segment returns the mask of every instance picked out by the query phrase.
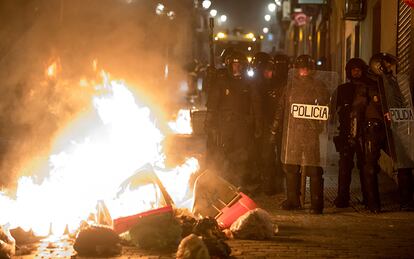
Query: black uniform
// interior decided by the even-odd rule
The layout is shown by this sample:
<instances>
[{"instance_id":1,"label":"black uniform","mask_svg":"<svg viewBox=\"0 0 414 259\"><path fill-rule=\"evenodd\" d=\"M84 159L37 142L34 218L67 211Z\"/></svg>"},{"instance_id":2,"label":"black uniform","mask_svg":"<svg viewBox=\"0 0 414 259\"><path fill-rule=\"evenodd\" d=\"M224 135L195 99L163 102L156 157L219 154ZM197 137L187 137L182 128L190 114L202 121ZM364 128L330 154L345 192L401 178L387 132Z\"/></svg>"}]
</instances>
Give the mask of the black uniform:
<instances>
[{"instance_id":1,"label":"black uniform","mask_svg":"<svg viewBox=\"0 0 414 259\"><path fill-rule=\"evenodd\" d=\"M391 156L395 155L397 166L397 174L398 186L400 197L400 206L401 210L414 211L413 192L414 186L412 173L414 164L413 158L404 152L409 152L410 148L408 143L401 143L408 137L405 125L403 123L401 129L398 124L393 127L388 128L389 140L393 146L389 147L389 149L395 148L395 154L391 154ZM397 58L387 53L378 53L372 57L371 62L373 68L381 78L379 81L382 85L385 94L387 106L385 109L396 108L412 108L409 92L407 97L404 96L397 80L392 71L391 66L397 64ZM398 132L403 134L400 138ZM388 109L387 112L391 112ZM395 130L397 132L391 132Z\"/></svg>"},{"instance_id":2,"label":"black uniform","mask_svg":"<svg viewBox=\"0 0 414 259\"><path fill-rule=\"evenodd\" d=\"M312 161L318 163L320 154L316 151L320 151L319 135L323 130L319 122L315 120L309 120L293 119L294 121L291 125L290 129L291 135L289 138L296 141L290 143L290 152L285 155L289 156L298 157L303 156L303 164L308 164ZM323 83L308 77L301 80L303 89L308 89L307 91L299 90L290 93L291 103L311 103L318 97L320 104L325 105L329 103L329 93ZM323 212L323 169L319 166L303 166L303 173L310 178L311 206L311 211L318 214ZM296 202L298 196L299 190L297 190L300 182L300 169L301 165L295 165L287 164L283 166L286 174L287 188L295 188L293 192ZM315 95L308 95L310 91ZM306 139L302 138L307 135Z\"/></svg>"},{"instance_id":3,"label":"black uniform","mask_svg":"<svg viewBox=\"0 0 414 259\"><path fill-rule=\"evenodd\" d=\"M387 143L384 119L384 113L381 104L379 89L377 84L367 84L365 90L361 95L361 99L363 99L363 104L365 107L364 117L365 115L364 130L364 164L363 168L364 182L366 194L366 204L371 212L380 212L380 199L378 185L378 176L380 169L378 162L380 157L380 149L387 150Z\"/></svg>"},{"instance_id":4,"label":"black uniform","mask_svg":"<svg viewBox=\"0 0 414 259\"><path fill-rule=\"evenodd\" d=\"M263 134L259 140L261 155L260 159L263 176L262 178L263 184L263 191L269 195L282 192L283 190L283 171L280 159L281 143L281 134L276 134L274 139L271 130L276 111L282 115L283 109L280 109L283 104L282 99L285 95L285 90L286 82L281 81L277 82L274 80L268 80L262 79L257 82L257 86L260 91L261 100L262 100L263 127L264 131Z\"/></svg>"},{"instance_id":5,"label":"black uniform","mask_svg":"<svg viewBox=\"0 0 414 259\"><path fill-rule=\"evenodd\" d=\"M209 121L207 126L208 130L215 130L214 142L216 149L214 156L217 170L225 178L234 184L244 186L248 184L247 180L249 177L248 166L249 150L251 143L255 123L255 119L259 113L254 111L259 104L260 100L249 82L244 77L238 78L233 77L230 73L219 73L214 86L209 90L207 106Z\"/></svg>"},{"instance_id":6,"label":"black uniform","mask_svg":"<svg viewBox=\"0 0 414 259\"><path fill-rule=\"evenodd\" d=\"M289 136L285 135L284 145L286 149L284 156L287 158L296 158L296 161L301 160L299 164L284 164L283 166L286 176L286 184L287 200L282 203L282 209L300 209L300 175L302 173L310 177L311 205L311 213L320 214L323 210L323 171L322 167L313 165L320 162L319 145L319 134L323 131L323 127L319 120L314 120L295 118L290 118L290 123L285 128ZM294 82L301 87L293 87L286 92L286 100L289 105L294 104L307 104L328 105L330 97L329 92L323 82L316 79L311 75L305 76L295 75ZM299 68L307 68L310 70L314 69L315 64L312 58L306 55L297 57L295 66ZM275 118L273 125L277 128L280 124L280 113L279 118Z\"/></svg>"},{"instance_id":7,"label":"black uniform","mask_svg":"<svg viewBox=\"0 0 414 259\"><path fill-rule=\"evenodd\" d=\"M389 81L388 85L392 88L397 89L398 85L390 69L386 64L396 63L396 59L390 55L385 53L380 53L373 56L370 61L370 71L369 75L375 82L375 84L369 84L365 92L365 102L364 145L364 165L363 170L366 194L366 204L369 210L375 213L379 212L381 208L379 191L378 186L378 175L380 168L378 163L380 156L380 149L384 150L392 156L389 144L396 144L387 142L387 130L389 135L391 133L385 122L385 116L387 107L382 104L392 101L380 99L387 97L383 94L387 91L399 92L386 88L383 81L385 74L385 80ZM398 175L399 188L401 196L401 209L413 209L412 198L412 177L410 167L403 169L398 169ZM398 95L390 97L394 101L398 101L399 97Z\"/></svg>"},{"instance_id":8,"label":"black uniform","mask_svg":"<svg viewBox=\"0 0 414 259\"><path fill-rule=\"evenodd\" d=\"M356 154L357 162L357 166L360 176L361 189L364 203L366 200L366 196L363 173L362 172L364 163L363 138L364 108L364 93L368 83L372 83L366 77L367 66L364 61L358 58L353 58L347 63L346 70L347 77L350 81L339 86L337 90L337 99L335 109L339 116L339 136L334 137L335 146L340 155L339 163L338 182L338 195L334 202L335 206L340 208L349 207L351 176L354 165L354 157ZM359 78L353 78L350 71L354 68L360 68L361 74Z\"/></svg>"},{"instance_id":9,"label":"black uniform","mask_svg":"<svg viewBox=\"0 0 414 259\"><path fill-rule=\"evenodd\" d=\"M263 52L259 52L253 57L252 64L255 70L255 89L258 89L260 94L263 123L263 133L260 137L256 139L255 146L256 160L262 175L262 189L266 194L271 195L282 192L284 178L280 159L281 141L281 134L276 134L274 138L271 131L272 125L276 112L283 112L282 105L284 105L283 99L285 94L284 93L286 87L287 75L288 57L284 55L279 55L274 58L268 54ZM264 75L264 71L272 71L272 77L267 79Z\"/></svg>"},{"instance_id":10,"label":"black uniform","mask_svg":"<svg viewBox=\"0 0 414 259\"><path fill-rule=\"evenodd\" d=\"M413 211L414 209L413 194L414 188L413 175L412 177L413 168L407 166L407 168L398 168L397 172L398 188L400 196L400 206L402 210ZM385 77L384 79L388 81L388 85L393 89L384 89L392 93L392 99L394 103L393 106L394 108L399 107L406 107L405 101L400 89L397 81L392 72L392 71L387 72L389 73L385 73ZM396 141L396 139L393 140Z\"/></svg>"}]
</instances>

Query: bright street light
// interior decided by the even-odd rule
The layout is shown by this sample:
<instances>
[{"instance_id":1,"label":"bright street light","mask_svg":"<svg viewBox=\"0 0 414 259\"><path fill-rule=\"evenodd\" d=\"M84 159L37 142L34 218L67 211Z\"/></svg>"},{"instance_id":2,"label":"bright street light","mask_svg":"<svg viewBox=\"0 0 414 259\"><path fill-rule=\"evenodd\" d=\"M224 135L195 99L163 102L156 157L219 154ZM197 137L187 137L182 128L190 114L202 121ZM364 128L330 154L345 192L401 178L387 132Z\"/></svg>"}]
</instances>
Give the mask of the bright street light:
<instances>
[{"instance_id":1,"label":"bright street light","mask_svg":"<svg viewBox=\"0 0 414 259\"><path fill-rule=\"evenodd\" d=\"M223 39L226 38L226 34L222 32L219 32L217 35L217 36L219 39Z\"/></svg>"},{"instance_id":2,"label":"bright street light","mask_svg":"<svg viewBox=\"0 0 414 259\"><path fill-rule=\"evenodd\" d=\"M159 15L163 14L165 7L163 4L159 3L158 5L157 3L156 10L156 14Z\"/></svg>"},{"instance_id":3,"label":"bright street light","mask_svg":"<svg viewBox=\"0 0 414 259\"><path fill-rule=\"evenodd\" d=\"M227 16L225 15L221 15L220 17L220 21L224 23L225 22L227 21Z\"/></svg>"},{"instance_id":4,"label":"bright street light","mask_svg":"<svg viewBox=\"0 0 414 259\"><path fill-rule=\"evenodd\" d=\"M269 28L268 27L264 27L263 29L263 33L267 34L269 32Z\"/></svg>"},{"instance_id":5,"label":"bright street light","mask_svg":"<svg viewBox=\"0 0 414 259\"><path fill-rule=\"evenodd\" d=\"M278 6L281 6L283 4L281 2L283 1L279 0L275 0L275 4Z\"/></svg>"},{"instance_id":6,"label":"bright street light","mask_svg":"<svg viewBox=\"0 0 414 259\"><path fill-rule=\"evenodd\" d=\"M169 11L167 14L167 15L169 18L169 19L173 20L175 16L175 15L174 11Z\"/></svg>"},{"instance_id":7,"label":"bright street light","mask_svg":"<svg viewBox=\"0 0 414 259\"><path fill-rule=\"evenodd\" d=\"M271 19L271 15L267 14L264 16L265 21L270 21Z\"/></svg>"},{"instance_id":8,"label":"bright street light","mask_svg":"<svg viewBox=\"0 0 414 259\"><path fill-rule=\"evenodd\" d=\"M213 9L209 11L211 12L210 13L211 17L216 17L217 13L217 10Z\"/></svg>"},{"instance_id":9,"label":"bright street light","mask_svg":"<svg viewBox=\"0 0 414 259\"><path fill-rule=\"evenodd\" d=\"M209 9L211 5L211 1L209 0L204 0L202 3L202 7L205 9Z\"/></svg>"},{"instance_id":10,"label":"bright street light","mask_svg":"<svg viewBox=\"0 0 414 259\"><path fill-rule=\"evenodd\" d=\"M276 4L275 3L271 3L269 4L268 5L268 10L273 13L276 9Z\"/></svg>"}]
</instances>

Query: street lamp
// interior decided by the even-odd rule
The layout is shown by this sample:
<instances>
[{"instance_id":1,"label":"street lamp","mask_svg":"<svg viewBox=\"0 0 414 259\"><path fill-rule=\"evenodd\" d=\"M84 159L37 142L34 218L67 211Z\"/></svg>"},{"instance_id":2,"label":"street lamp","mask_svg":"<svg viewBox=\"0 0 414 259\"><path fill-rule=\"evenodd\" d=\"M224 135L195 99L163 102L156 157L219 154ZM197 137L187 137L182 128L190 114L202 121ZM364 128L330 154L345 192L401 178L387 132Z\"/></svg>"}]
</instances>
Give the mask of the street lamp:
<instances>
[{"instance_id":1,"label":"street lamp","mask_svg":"<svg viewBox=\"0 0 414 259\"><path fill-rule=\"evenodd\" d=\"M227 21L227 16L223 14L223 15L220 16L220 21L224 23L225 22Z\"/></svg>"},{"instance_id":2,"label":"street lamp","mask_svg":"<svg viewBox=\"0 0 414 259\"><path fill-rule=\"evenodd\" d=\"M269 32L269 28L268 27L264 27L263 29L263 33L267 34Z\"/></svg>"},{"instance_id":3,"label":"street lamp","mask_svg":"<svg viewBox=\"0 0 414 259\"><path fill-rule=\"evenodd\" d=\"M265 21L269 22L271 19L271 15L267 14L264 16Z\"/></svg>"},{"instance_id":4,"label":"street lamp","mask_svg":"<svg viewBox=\"0 0 414 259\"><path fill-rule=\"evenodd\" d=\"M173 11L168 11L167 15L171 21L172 20L173 20L175 16L175 12Z\"/></svg>"},{"instance_id":5,"label":"street lamp","mask_svg":"<svg viewBox=\"0 0 414 259\"><path fill-rule=\"evenodd\" d=\"M156 9L156 11L155 9L157 15L159 15L163 14L165 7L163 4L159 3L158 5L157 3Z\"/></svg>"},{"instance_id":6,"label":"street lamp","mask_svg":"<svg viewBox=\"0 0 414 259\"><path fill-rule=\"evenodd\" d=\"M268 5L268 9L272 14L276 9L276 4L275 3L271 3L269 4Z\"/></svg>"},{"instance_id":7,"label":"street lamp","mask_svg":"<svg viewBox=\"0 0 414 259\"><path fill-rule=\"evenodd\" d=\"M211 5L211 1L209 0L204 0L202 3L202 7L205 9L209 9Z\"/></svg>"},{"instance_id":8,"label":"street lamp","mask_svg":"<svg viewBox=\"0 0 414 259\"><path fill-rule=\"evenodd\" d=\"M212 17L216 17L217 13L217 10L213 9L211 10L210 11L210 16Z\"/></svg>"},{"instance_id":9,"label":"street lamp","mask_svg":"<svg viewBox=\"0 0 414 259\"><path fill-rule=\"evenodd\" d=\"M280 7L282 4L281 2L283 1L280 0L275 0L275 4Z\"/></svg>"}]
</instances>

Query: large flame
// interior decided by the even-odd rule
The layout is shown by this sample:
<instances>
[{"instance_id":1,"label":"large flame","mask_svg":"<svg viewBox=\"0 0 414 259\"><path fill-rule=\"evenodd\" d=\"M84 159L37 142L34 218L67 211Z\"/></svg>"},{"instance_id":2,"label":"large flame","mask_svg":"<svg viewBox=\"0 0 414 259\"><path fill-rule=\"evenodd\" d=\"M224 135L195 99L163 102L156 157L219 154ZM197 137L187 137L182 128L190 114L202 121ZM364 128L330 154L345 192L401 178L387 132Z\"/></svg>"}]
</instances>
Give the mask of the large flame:
<instances>
[{"instance_id":1,"label":"large flame","mask_svg":"<svg viewBox=\"0 0 414 259\"><path fill-rule=\"evenodd\" d=\"M188 182L190 175L198 169L198 163L196 159L190 159L183 165L171 170L164 169L162 148L160 144L163 139L163 134L154 123L149 108L139 105L135 97L123 82L112 80L105 76L102 84L95 86L96 94L92 100L94 109L85 113L81 116L66 129L56 141L52 154L49 158L49 176L39 184L34 177L21 177L18 181L18 187L15 199L9 198L5 192L0 192L0 224L11 223L12 227L20 226L26 229L32 229L37 235L47 235L51 227L55 234L61 234L67 225L72 232L78 227L81 220L85 220L94 209L98 200L104 200L108 206L112 217L125 216L129 214L151 209L154 205L150 199L154 194L154 189L141 188L140 193L134 193L128 197L130 203L119 205L119 200L114 199L121 183L131 176L139 168L148 163L164 170L155 170L173 200L180 206L184 206L192 198L188 196Z\"/></svg>"},{"instance_id":2,"label":"large flame","mask_svg":"<svg viewBox=\"0 0 414 259\"><path fill-rule=\"evenodd\" d=\"M176 121L169 122L168 124L171 129L172 129L174 133L183 134L192 134L191 118L191 114L190 110L186 109L180 109L177 114Z\"/></svg>"}]
</instances>

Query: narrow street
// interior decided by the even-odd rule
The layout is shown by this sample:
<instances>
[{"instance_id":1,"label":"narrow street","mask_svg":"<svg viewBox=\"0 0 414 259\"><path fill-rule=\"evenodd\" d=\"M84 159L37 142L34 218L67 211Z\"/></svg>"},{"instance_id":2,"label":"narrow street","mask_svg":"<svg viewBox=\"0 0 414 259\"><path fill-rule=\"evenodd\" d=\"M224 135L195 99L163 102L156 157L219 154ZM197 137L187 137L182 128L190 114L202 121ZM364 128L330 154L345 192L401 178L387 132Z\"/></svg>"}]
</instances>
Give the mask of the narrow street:
<instances>
[{"instance_id":1,"label":"narrow street","mask_svg":"<svg viewBox=\"0 0 414 259\"><path fill-rule=\"evenodd\" d=\"M192 259L193 250L209 258L414 258L414 104L414 0L74 0L0 0L0 135L0 259L26 259L91 258L102 255L116 255L110 258L165 258ZM276 230L274 236L265 240L248 240L234 237L244 231L253 235L272 236L272 223ZM186 246L189 256L182 258L176 250L183 239ZM353 164L363 169L363 176L354 168L351 185L349 178ZM364 182L364 198L367 208L363 205L360 182ZM265 213L255 211L256 205L269 213L270 221ZM338 172L342 183L338 194ZM284 192L271 196L264 194L280 192L285 187Z\"/></svg>"},{"instance_id":2,"label":"narrow street","mask_svg":"<svg viewBox=\"0 0 414 259\"><path fill-rule=\"evenodd\" d=\"M294 212L281 210L280 205L285 198L284 194L269 196L261 194L252 197L259 206L269 212L274 223L278 225L278 233L272 240L239 240L235 239L227 241L232 249L232 257L237 258L358 258L414 258L414 252L412 246L414 239L414 212L399 212L398 195L395 183L382 172L380 176L380 187L383 211L379 214L372 214L361 205L361 195L359 189L359 177L355 170L353 174L351 189L351 207L344 209L338 209L333 206L333 201L336 196L337 186L337 166L331 165L324 176L325 182L325 209L323 215L310 215L306 208L310 205L308 192L305 209ZM164 253L157 251L148 251L133 247L123 246L121 255L113 258L125 259L130 258L175 258L175 253ZM179 145L176 141L173 147L188 151L187 155L191 153L199 158L203 158L203 137L179 136ZM13 258L42 258L35 254L24 256L17 256ZM91 258L79 256L75 258Z\"/></svg>"}]
</instances>

